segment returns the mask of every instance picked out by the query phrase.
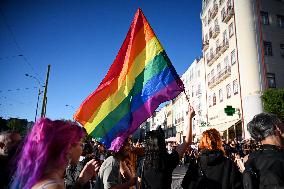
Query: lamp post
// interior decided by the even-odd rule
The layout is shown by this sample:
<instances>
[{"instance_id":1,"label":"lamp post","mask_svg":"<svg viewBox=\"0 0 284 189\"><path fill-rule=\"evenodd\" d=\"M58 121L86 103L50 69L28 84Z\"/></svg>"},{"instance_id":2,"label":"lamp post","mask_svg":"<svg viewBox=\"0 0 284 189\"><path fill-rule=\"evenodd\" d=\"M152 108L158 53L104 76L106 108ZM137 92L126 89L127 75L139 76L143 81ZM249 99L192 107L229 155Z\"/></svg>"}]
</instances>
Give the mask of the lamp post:
<instances>
[{"instance_id":1,"label":"lamp post","mask_svg":"<svg viewBox=\"0 0 284 189\"><path fill-rule=\"evenodd\" d=\"M41 85L41 83L38 78L37 78L34 76L27 74L24 75L28 77L29 77L37 81L37 82L39 86L37 99L36 110L35 117L35 121L36 121L38 110L39 98L42 92L40 89L40 88L44 86Z\"/></svg>"}]
</instances>

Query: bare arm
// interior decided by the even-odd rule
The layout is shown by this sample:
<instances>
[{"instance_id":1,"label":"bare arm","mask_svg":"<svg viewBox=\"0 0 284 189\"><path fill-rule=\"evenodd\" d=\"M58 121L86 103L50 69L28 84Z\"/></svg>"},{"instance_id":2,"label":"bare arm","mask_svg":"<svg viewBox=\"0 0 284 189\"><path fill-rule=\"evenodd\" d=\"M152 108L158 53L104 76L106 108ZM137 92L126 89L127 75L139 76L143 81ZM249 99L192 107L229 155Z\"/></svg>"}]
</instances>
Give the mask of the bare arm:
<instances>
[{"instance_id":1,"label":"bare arm","mask_svg":"<svg viewBox=\"0 0 284 189\"><path fill-rule=\"evenodd\" d=\"M189 106L188 115L188 120L189 126L188 131L187 131L185 140L182 144L178 146L177 151L179 155L180 158L182 158L185 151L191 143L192 141L192 119L195 115L195 111L194 111L193 107Z\"/></svg>"}]
</instances>

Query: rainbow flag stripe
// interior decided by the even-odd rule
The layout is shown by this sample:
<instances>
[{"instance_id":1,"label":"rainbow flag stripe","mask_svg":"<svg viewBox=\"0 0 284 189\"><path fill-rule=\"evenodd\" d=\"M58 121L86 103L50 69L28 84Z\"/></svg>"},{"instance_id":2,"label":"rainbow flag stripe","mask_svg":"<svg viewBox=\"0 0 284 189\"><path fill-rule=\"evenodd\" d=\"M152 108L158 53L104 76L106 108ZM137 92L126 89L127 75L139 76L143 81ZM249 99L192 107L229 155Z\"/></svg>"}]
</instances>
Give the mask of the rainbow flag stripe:
<instances>
[{"instance_id":1,"label":"rainbow flag stripe","mask_svg":"<svg viewBox=\"0 0 284 189\"><path fill-rule=\"evenodd\" d=\"M184 88L183 84L171 63L168 57L145 17L141 9L138 9L131 24L130 28L124 41L116 57L107 74L95 91L85 99L75 114L74 119L81 123L92 137L98 140L111 150L117 151L123 143L126 138L135 132L138 127L149 117L152 115L155 110L161 103L175 98Z\"/></svg>"}]
</instances>

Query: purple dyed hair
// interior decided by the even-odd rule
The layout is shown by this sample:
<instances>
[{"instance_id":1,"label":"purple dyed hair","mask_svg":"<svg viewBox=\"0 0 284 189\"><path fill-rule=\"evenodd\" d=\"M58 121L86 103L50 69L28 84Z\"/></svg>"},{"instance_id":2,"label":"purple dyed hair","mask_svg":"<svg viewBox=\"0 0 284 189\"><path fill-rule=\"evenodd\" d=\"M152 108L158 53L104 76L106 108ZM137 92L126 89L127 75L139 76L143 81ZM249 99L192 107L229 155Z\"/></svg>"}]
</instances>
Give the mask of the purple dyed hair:
<instances>
[{"instance_id":1,"label":"purple dyed hair","mask_svg":"<svg viewBox=\"0 0 284 189\"><path fill-rule=\"evenodd\" d=\"M37 121L34 125L32 129L26 138L22 151L19 156L17 168L14 176L15 176L12 184L12 188L21 188L25 189L30 188L37 182L42 179L48 173L58 168L68 164L67 154L69 149L71 145L81 140L84 136L84 131L82 127L75 123L70 121L66 121L58 120L53 121L47 118L42 118Z\"/></svg>"}]
</instances>

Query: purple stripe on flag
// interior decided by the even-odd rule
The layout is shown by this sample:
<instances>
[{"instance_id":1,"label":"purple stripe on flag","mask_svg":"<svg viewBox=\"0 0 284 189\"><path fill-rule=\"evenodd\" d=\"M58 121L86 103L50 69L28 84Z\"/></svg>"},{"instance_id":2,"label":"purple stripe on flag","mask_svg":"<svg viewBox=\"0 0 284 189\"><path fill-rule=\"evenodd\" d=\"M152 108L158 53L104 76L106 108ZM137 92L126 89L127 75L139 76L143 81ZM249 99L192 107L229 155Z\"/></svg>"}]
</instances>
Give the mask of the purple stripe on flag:
<instances>
[{"instance_id":1,"label":"purple stripe on flag","mask_svg":"<svg viewBox=\"0 0 284 189\"><path fill-rule=\"evenodd\" d=\"M166 101L170 100L174 98L180 94L181 90L180 86L178 86L175 80L174 81L156 93L150 98L138 109L134 112L132 114L133 119L129 128L126 132L122 133L115 138L112 142L110 147L109 150L118 151L125 140L129 135L133 134L140 125L149 117L150 117L160 104Z\"/></svg>"}]
</instances>

